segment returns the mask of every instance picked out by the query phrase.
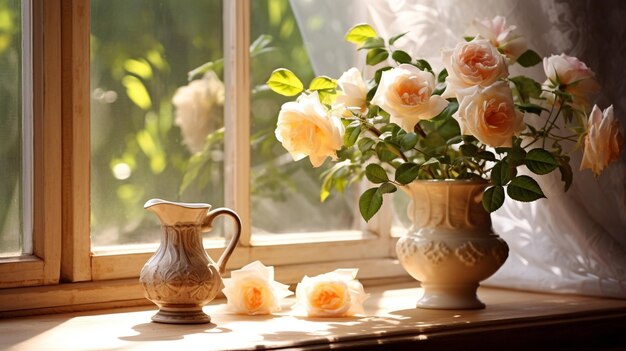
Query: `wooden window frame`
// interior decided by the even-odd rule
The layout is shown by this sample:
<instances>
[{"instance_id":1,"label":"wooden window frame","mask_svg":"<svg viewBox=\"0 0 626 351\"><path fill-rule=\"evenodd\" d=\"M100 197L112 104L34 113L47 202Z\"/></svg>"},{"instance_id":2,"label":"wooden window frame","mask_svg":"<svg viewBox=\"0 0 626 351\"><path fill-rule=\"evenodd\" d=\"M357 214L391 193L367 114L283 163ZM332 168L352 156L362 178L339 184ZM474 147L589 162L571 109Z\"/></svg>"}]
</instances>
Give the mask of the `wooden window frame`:
<instances>
[{"instance_id":1,"label":"wooden window frame","mask_svg":"<svg viewBox=\"0 0 626 351\"><path fill-rule=\"evenodd\" d=\"M138 245L133 252L103 251L92 253L90 239L90 147L90 74L90 25L89 0L33 0L39 12L33 22L43 28L35 30L36 41L42 41L42 50L35 67L35 86L41 89L35 93L35 225L35 257L15 259L25 261L0 263L0 277L10 276L13 283L7 284L0 280L0 286L13 288L0 290L0 316L10 310L58 311L64 308L71 310L146 303L137 278L142 266L154 252L156 245ZM276 266L276 278L286 283L296 283L305 274L312 275L343 267L360 267L359 279L407 277L394 256L395 239L391 234L391 210L386 203L379 215L360 230L313 234L288 234L261 236L251 236L250 161L250 99L249 84L250 0L224 0L224 60L227 66L224 79L226 90L225 113L225 139L234 141L225 144L225 174L233 175L225 178L225 204L238 212L243 221L242 238L226 268L235 269L255 260ZM224 245L216 241L206 241L207 254L218 258ZM18 288L27 285L51 285L28 288Z\"/></svg>"},{"instance_id":2,"label":"wooden window frame","mask_svg":"<svg viewBox=\"0 0 626 351\"><path fill-rule=\"evenodd\" d=\"M59 282L61 247L61 208L62 194L61 190L62 176L61 172L62 158L61 141L62 137L61 112L61 22L59 0L44 1L40 0L33 0L31 5L32 39L32 67L33 87L32 91L33 131L33 163L32 236L33 254L19 257L0 258L0 288L55 284Z\"/></svg>"}]
</instances>

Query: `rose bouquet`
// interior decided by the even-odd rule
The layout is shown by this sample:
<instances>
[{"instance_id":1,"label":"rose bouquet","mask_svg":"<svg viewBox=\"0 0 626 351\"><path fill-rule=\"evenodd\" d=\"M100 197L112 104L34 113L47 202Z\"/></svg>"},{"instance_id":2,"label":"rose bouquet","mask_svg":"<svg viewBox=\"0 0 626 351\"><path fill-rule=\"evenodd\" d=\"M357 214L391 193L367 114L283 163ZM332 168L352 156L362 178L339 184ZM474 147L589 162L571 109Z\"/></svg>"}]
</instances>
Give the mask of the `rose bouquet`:
<instances>
[{"instance_id":1,"label":"rose bouquet","mask_svg":"<svg viewBox=\"0 0 626 351\"><path fill-rule=\"evenodd\" d=\"M481 179L490 183L483 194L482 205L490 213L501 207L507 195L514 200L529 202L546 197L534 177L559 170L566 191L571 184L573 175L569 155L581 147L583 154L581 169L590 168L597 177L609 163L617 158L622 148L623 137L611 106L603 110L596 106L589 110L589 100L598 87L594 74L581 60L564 54L542 57L527 48L526 40L515 32L515 26L507 26L504 18L499 16L491 20L474 21L474 28L478 34L461 40L454 48L442 50L443 69L437 73L426 60L415 58L393 45L407 33L384 40L370 25L361 24L351 28L344 38L366 52L366 64L373 67L373 77L366 80L357 68L351 68L336 79L324 76L314 78L307 87L290 71L283 68L275 70L267 82L273 91L286 96L299 95L297 100L285 103L280 110L275 135L296 161L308 156L313 167L319 167L330 157L335 163L323 176L321 199L325 200L333 189L340 191L365 177L376 186L364 191L359 200L360 213L368 221L381 207L384 194L391 193L417 179ZM508 68L513 65L530 67L543 62L546 78L542 83L526 76L511 76ZM523 166L530 172L517 174Z\"/></svg>"}]
</instances>

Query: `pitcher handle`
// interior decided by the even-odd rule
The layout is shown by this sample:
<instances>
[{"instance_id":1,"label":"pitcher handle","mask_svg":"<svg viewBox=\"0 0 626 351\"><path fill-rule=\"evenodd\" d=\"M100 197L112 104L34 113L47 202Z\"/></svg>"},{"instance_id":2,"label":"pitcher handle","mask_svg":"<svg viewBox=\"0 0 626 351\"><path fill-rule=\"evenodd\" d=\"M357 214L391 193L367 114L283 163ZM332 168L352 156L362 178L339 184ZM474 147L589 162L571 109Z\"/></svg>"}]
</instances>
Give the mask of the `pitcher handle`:
<instances>
[{"instance_id":1,"label":"pitcher handle","mask_svg":"<svg viewBox=\"0 0 626 351\"><path fill-rule=\"evenodd\" d=\"M234 222L236 223L237 229L218 261L217 264L220 274L224 273L226 264L232 253L236 247L240 237L241 233L242 223L240 218L237 213L230 209L226 208L216 208L208 213L203 223L203 229L211 227L213 221L217 216L222 215L227 215L233 218Z\"/></svg>"}]
</instances>

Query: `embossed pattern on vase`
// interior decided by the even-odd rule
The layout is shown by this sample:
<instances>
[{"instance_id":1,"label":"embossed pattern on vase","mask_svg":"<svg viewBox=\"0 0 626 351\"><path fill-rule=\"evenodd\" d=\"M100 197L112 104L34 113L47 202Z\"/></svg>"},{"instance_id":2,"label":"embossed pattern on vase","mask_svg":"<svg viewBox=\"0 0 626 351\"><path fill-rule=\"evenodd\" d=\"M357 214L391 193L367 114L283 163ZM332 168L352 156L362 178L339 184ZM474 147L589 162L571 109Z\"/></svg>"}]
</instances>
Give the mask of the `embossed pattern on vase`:
<instances>
[{"instance_id":1,"label":"embossed pattern on vase","mask_svg":"<svg viewBox=\"0 0 626 351\"><path fill-rule=\"evenodd\" d=\"M146 264L142 270L140 280L145 290L146 297L158 304L182 304L202 305L212 300L217 294L219 290L219 273L214 265L209 265L210 260L203 248L199 225L194 223L182 223L174 226L162 226L164 238L162 244L152 258Z\"/></svg>"}]
</instances>

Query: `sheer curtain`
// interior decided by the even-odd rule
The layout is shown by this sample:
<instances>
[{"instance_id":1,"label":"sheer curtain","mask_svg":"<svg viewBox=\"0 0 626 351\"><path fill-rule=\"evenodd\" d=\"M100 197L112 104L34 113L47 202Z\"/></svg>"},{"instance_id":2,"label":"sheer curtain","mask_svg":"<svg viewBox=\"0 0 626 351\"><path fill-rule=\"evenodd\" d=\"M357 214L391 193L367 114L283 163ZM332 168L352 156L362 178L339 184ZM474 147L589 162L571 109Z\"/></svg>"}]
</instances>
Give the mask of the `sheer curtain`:
<instances>
[{"instance_id":1,"label":"sheer curtain","mask_svg":"<svg viewBox=\"0 0 626 351\"><path fill-rule=\"evenodd\" d=\"M619 0L597 1L544 0L540 1L516 0L422 0L418 1L370 0L291 0L317 74L337 75L355 65L363 70L363 60L358 60L351 45L343 41L343 34L354 24L365 21L373 25L381 36L385 37L409 31L405 38L397 42L398 46L416 56L428 59L438 70L442 68L440 57L441 48L454 46L465 33L473 18L490 18L501 14L528 39L530 47L542 55L565 53L580 58L595 71L602 90L595 102L603 109L612 103L622 126L626 126L626 86L623 82L623 65L626 60L626 25L621 24L626 15L626 4ZM626 158L624 154L596 180L589 171L577 172L581 154L572 156L575 179L570 190L563 194L559 173L543 176L539 181L548 198L532 203L509 201L493 215L495 231L505 239L510 247L510 256L505 265L485 284L531 290L561 292L626 298ZM512 68L511 75L523 73L541 82L546 78L539 64L531 69Z\"/></svg>"}]
</instances>

